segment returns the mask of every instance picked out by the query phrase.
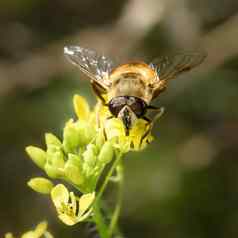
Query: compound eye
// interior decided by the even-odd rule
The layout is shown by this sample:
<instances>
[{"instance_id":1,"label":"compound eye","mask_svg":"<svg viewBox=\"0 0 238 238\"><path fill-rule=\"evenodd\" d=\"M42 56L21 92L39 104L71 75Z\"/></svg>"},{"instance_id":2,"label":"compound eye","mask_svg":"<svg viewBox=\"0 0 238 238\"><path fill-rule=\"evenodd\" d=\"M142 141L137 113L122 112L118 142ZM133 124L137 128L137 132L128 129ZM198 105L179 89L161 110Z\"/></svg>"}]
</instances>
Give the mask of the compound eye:
<instances>
[{"instance_id":1,"label":"compound eye","mask_svg":"<svg viewBox=\"0 0 238 238\"><path fill-rule=\"evenodd\" d=\"M109 103L109 109L112 114L117 117L117 116L121 110L125 105L126 103L126 99L123 97L118 97L111 99L111 101Z\"/></svg>"},{"instance_id":2,"label":"compound eye","mask_svg":"<svg viewBox=\"0 0 238 238\"><path fill-rule=\"evenodd\" d=\"M147 105L146 104L142 99L134 97L130 97L128 100L127 104L129 105L132 110L137 116L137 117L141 117L142 116L146 113L146 109Z\"/></svg>"}]
</instances>

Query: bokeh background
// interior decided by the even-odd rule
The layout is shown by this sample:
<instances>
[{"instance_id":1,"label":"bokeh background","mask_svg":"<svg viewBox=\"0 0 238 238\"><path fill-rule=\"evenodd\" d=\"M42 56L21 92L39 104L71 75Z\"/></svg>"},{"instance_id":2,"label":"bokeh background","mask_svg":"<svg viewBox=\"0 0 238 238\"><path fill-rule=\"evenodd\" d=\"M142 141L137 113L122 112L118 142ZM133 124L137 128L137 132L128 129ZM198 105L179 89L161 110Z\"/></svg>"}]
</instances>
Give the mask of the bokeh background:
<instances>
[{"instance_id":1,"label":"bokeh background","mask_svg":"<svg viewBox=\"0 0 238 238\"><path fill-rule=\"evenodd\" d=\"M54 1L44 0L0 0L0 231L0 237L9 230L19 235L43 219L48 219L51 231L57 237L94 237L83 224L68 228L57 219L55 210L48 197L36 194L25 185L29 177L42 175L41 171L28 159L24 151L26 145L32 144L44 147L44 132L52 132L61 137L64 122L74 116L71 97L76 93L86 96L93 106L95 98L84 75L66 61L63 56L63 45L80 45L95 49L123 62L131 58L150 59L173 50L205 50L208 54L207 60L198 69L171 82L167 91L160 96L155 103L166 108L166 112L153 129L157 139L143 152L129 154L125 160L126 180L123 211L120 220L121 228L127 238L161 237L166 238L238 238L238 63L238 0L104 0L58 0ZM113 194L113 190L108 190L107 194L108 200Z\"/></svg>"}]
</instances>

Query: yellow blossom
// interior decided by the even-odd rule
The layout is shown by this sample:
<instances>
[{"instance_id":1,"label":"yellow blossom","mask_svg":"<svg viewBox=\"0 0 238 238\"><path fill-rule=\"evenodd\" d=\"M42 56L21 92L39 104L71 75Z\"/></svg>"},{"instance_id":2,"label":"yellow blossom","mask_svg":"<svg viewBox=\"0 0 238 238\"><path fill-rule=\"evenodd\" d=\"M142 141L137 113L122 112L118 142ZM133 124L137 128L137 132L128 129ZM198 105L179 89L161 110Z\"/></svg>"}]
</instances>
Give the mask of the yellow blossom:
<instances>
[{"instance_id":1,"label":"yellow blossom","mask_svg":"<svg viewBox=\"0 0 238 238\"><path fill-rule=\"evenodd\" d=\"M142 119L138 119L137 121L131 129L128 136L125 135L125 129L123 124L121 120L117 118L107 119L112 115L106 106L102 106L100 102L97 103L93 111L90 112L88 103L85 99L78 95L75 95L73 100L74 104L74 108L79 120L94 122L93 125L98 129L103 128L108 139L116 138L116 142L115 145L120 149L125 152L132 150L136 150L136 151L144 149L148 143L150 143L153 139L148 123Z\"/></svg>"},{"instance_id":2,"label":"yellow blossom","mask_svg":"<svg viewBox=\"0 0 238 238\"><path fill-rule=\"evenodd\" d=\"M80 197L75 196L73 192L69 192L66 187L62 184L59 184L53 188L51 192L51 197L53 202L55 206L60 220L67 225L73 225L84 220L90 216L92 211L92 208L90 208L93 202L95 197L95 192L91 193L85 194Z\"/></svg>"},{"instance_id":3,"label":"yellow blossom","mask_svg":"<svg viewBox=\"0 0 238 238\"><path fill-rule=\"evenodd\" d=\"M49 238L53 238L52 234L51 233L47 231L47 227L48 225L46 221L42 221L44 222L39 223L34 230L31 230L24 233L21 237L22 238L38 238L42 237ZM14 238L13 234L11 233L6 233L5 236L5 238Z\"/></svg>"},{"instance_id":4,"label":"yellow blossom","mask_svg":"<svg viewBox=\"0 0 238 238\"><path fill-rule=\"evenodd\" d=\"M7 233L6 233L4 237L7 238L14 238L13 234L9 232Z\"/></svg>"}]
</instances>

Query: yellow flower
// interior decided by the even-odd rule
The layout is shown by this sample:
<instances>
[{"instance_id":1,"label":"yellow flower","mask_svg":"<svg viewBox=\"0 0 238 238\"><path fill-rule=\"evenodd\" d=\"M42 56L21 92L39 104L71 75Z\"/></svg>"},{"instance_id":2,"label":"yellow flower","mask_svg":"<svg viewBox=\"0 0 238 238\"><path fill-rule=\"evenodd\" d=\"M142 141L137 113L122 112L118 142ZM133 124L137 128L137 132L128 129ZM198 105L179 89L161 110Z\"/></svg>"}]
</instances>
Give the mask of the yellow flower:
<instances>
[{"instance_id":1,"label":"yellow flower","mask_svg":"<svg viewBox=\"0 0 238 238\"><path fill-rule=\"evenodd\" d=\"M14 238L13 234L9 232L10 233L6 233L4 237L7 238Z\"/></svg>"},{"instance_id":2,"label":"yellow flower","mask_svg":"<svg viewBox=\"0 0 238 238\"><path fill-rule=\"evenodd\" d=\"M46 221L42 221L44 222L39 223L34 230L31 230L25 233L20 237L23 238L38 238L42 237L49 238L53 238L53 236L47 231L47 227L48 225ZM5 236L5 238L14 238L13 234L11 233L6 233Z\"/></svg>"},{"instance_id":3,"label":"yellow flower","mask_svg":"<svg viewBox=\"0 0 238 238\"><path fill-rule=\"evenodd\" d=\"M153 137L149 131L149 134L144 137L145 134L148 129L148 125L146 121L142 119L138 119L133 127L131 128L128 136L126 136L124 130L124 126L121 120L117 118L113 118L113 119L106 121L104 125L105 127L106 134L108 138L108 139L117 138L117 142L114 144L124 152L127 152L131 150L139 151L140 150L144 149L153 139Z\"/></svg>"},{"instance_id":4,"label":"yellow flower","mask_svg":"<svg viewBox=\"0 0 238 238\"><path fill-rule=\"evenodd\" d=\"M89 106L86 100L82 97L78 95L75 95L73 100L74 106L75 111L80 121L85 121L85 120L95 125L95 129L103 128L104 132L106 133L107 139L115 138L116 140L115 146L124 152L132 150L138 151L144 149L148 143L149 143L153 140L153 136L151 134L148 123L142 119L138 119L134 126L131 128L128 136L125 135L125 129L123 124L121 120L117 118L106 119L112 115L106 106L102 106L100 102L97 103L93 111L90 112Z\"/></svg>"},{"instance_id":5,"label":"yellow flower","mask_svg":"<svg viewBox=\"0 0 238 238\"><path fill-rule=\"evenodd\" d=\"M95 192L91 193L85 194L80 197L75 196L73 192L69 192L66 187L62 184L59 184L53 188L51 192L51 197L53 202L55 206L60 220L67 225L73 225L84 220L90 216L93 209L89 206L91 206L93 202L95 197Z\"/></svg>"},{"instance_id":6,"label":"yellow flower","mask_svg":"<svg viewBox=\"0 0 238 238\"><path fill-rule=\"evenodd\" d=\"M74 95L73 100L74 109L77 116L80 121L88 122L89 123L96 126L95 121L96 123L96 119L95 112L91 112L90 109L90 107L85 98L79 95Z\"/></svg>"}]
</instances>

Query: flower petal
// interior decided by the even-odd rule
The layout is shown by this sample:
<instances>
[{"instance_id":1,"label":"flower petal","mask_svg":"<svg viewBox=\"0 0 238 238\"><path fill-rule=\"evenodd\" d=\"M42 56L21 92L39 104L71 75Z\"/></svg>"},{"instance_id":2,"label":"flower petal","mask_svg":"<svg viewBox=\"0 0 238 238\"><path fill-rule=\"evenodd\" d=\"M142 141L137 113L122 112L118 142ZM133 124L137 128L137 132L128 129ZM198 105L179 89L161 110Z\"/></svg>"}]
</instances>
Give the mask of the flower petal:
<instances>
[{"instance_id":1,"label":"flower petal","mask_svg":"<svg viewBox=\"0 0 238 238\"><path fill-rule=\"evenodd\" d=\"M54 238L54 237L50 232L46 231L44 234L45 238Z\"/></svg>"},{"instance_id":2,"label":"flower petal","mask_svg":"<svg viewBox=\"0 0 238 238\"><path fill-rule=\"evenodd\" d=\"M59 214L58 218L64 223L67 225L71 226L79 222L77 218L78 217L72 216L70 216L66 214L61 213L63 214Z\"/></svg>"},{"instance_id":3,"label":"flower petal","mask_svg":"<svg viewBox=\"0 0 238 238\"><path fill-rule=\"evenodd\" d=\"M94 200L95 198L95 193L93 192L94 193L89 193L81 196L79 200L79 207L80 215L83 215L87 210L90 206Z\"/></svg>"},{"instance_id":4,"label":"flower petal","mask_svg":"<svg viewBox=\"0 0 238 238\"><path fill-rule=\"evenodd\" d=\"M35 230L31 231L29 231L25 233L20 237L22 238L39 238L45 233L47 229L47 225L48 225L46 221L44 221L40 223L36 226Z\"/></svg>"},{"instance_id":5,"label":"flower petal","mask_svg":"<svg viewBox=\"0 0 238 238\"><path fill-rule=\"evenodd\" d=\"M13 234L9 232L5 234L4 238L14 238Z\"/></svg>"},{"instance_id":6,"label":"flower petal","mask_svg":"<svg viewBox=\"0 0 238 238\"><path fill-rule=\"evenodd\" d=\"M54 236L48 231L47 230L44 234L45 238L54 238Z\"/></svg>"},{"instance_id":7,"label":"flower petal","mask_svg":"<svg viewBox=\"0 0 238 238\"><path fill-rule=\"evenodd\" d=\"M67 204L69 199L69 193L66 187L62 184L59 184L55 186L51 191L51 197L54 204L57 210L57 211L61 208L62 204Z\"/></svg>"},{"instance_id":8,"label":"flower petal","mask_svg":"<svg viewBox=\"0 0 238 238\"><path fill-rule=\"evenodd\" d=\"M23 238L38 238L35 234L35 232L31 231L29 231L25 233L20 237Z\"/></svg>"},{"instance_id":9,"label":"flower petal","mask_svg":"<svg viewBox=\"0 0 238 238\"><path fill-rule=\"evenodd\" d=\"M89 210L82 215L83 216L78 217L77 223L78 222L79 222L83 221L89 217L92 211L92 209L89 209Z\"/></svg>"},{"instance_id":10,"label":"flower petal","mask_svg":"<svg viewBox=\"0 0 238 238\"><path fill-rule=\"evenodd\" d=\"M37 237L41 237L45 232L47 229L48 224L46 223L48 222L44 221L40 223L36 226L36 227L34 232Z\"/></svg>"},{"instance_id":11,"label":"flower petal","mask_svg":"<svg viewBox=\"0 0 238 238\"><path fill-rule=\"evenodd\" d=\"M86 100L86 99L79 95L75 95L73 99L74 109L76 113L76 114L80 120L82 120L87 121L89 117L90 111L89 105L88 104Z\"/></svg>"},{"instance_id":12,"label":"flower petal","mask_svg":"<svg viewBox=\"0 0 238 238\"><path fill-rule=\"evenodd\" d=\"M144 136L148 129L148 123L144 120L140 119L138 119L135 124L130 131L130 136L134 146L134 150L141 150L142 148L142 143L144 146L144 141L145 143L147 139L151 138L151 133L149 133L143 138ZM141 141L142 137L143 139L143 141Z\"/></svg>"},{"instance_id":13,"label":"flower petal","mask_svg":"<svg viewBox=\"0 0 238 238\"><path fill-rule=\"evenodd\" d=\"M125 135L125 131L124 126L121 120L117 118L112 118L112 119L105 121L105 128L108 139L111 139L115 137L124 137Z\"/></svg>"}]
</instances>

